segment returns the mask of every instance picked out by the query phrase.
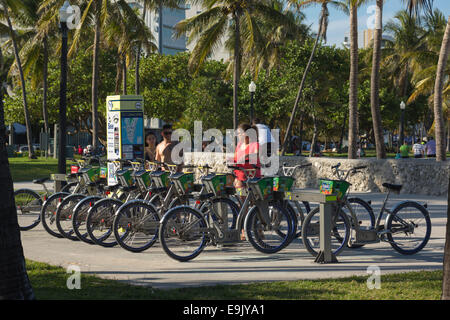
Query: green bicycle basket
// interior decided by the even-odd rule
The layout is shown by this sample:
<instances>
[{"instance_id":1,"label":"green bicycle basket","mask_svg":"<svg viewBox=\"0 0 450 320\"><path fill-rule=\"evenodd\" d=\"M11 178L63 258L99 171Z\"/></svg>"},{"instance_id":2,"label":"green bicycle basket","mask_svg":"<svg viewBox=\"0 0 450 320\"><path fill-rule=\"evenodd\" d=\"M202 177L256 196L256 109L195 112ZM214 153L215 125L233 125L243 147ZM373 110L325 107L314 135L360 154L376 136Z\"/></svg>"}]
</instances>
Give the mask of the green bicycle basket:
<instances>
[{"instance_id":1,"label":"green bicycle basket","mask_svg":"<svg viewBox=\"0 0 450 320\"><path fill-rule=\"evenodd\" d=\"M285 176L281 176L279 177L274 177L273 180L273 191L278 192L286 192L291 191L292 188L294 183L294 178Z\"/></svg>"},{"instance_id":2,"label":"green bicycle basket","mask_svg":"<svg viewBox=\"0 0 450 320\"><path fill-rule=\"evenodd\" d=\"M346 193L350 185L351 184L346 181L342 180L338 180L320 179L319 182L319 189L321 193L326 194L330 194L337 193L337 198L339 199L343 197Z\"/></svg>"},{"instance_id":3,"label":"green bicycle basket","mask_svg":"<svg viewBox=\"0 0 450 320\"><path fill-rule=\"evenodd\" d=\"M174 174L169 177L170 179L174 184L176 188L176 189L180 195L188 194L194 190L194 173L188 172L190 173L186 173L180 172Z\"/></svg>"},{"instance_id":4,"label":"green bicycle basket","mask_svg":"<svg viewBox=\"0 0 450 320\"><path fill-rule=\"evenodd\" d=\"M152 180L157 188L169 187L170 183L169 177L171 172L159 170L158 171L154 171L150 173L150 176Z\"/></svg>"},{"instance_id":5,"label":"green bicycle basket","mask_svg":"<svg viewBox=\"0 0 450 320\"><path fill-rule=\"evenodd\" d=\"M87 183L93 182L97 182L100 178L100 167L86 167L80 170L86 182Z\"/></svg>"},{"instance_id":6,"label":"green bicycle basket","mask_svg":"<svg viewBox=\"0 0 450 320\"><path fill-rule=\"evenodd\" d=\"M256 198L260 200L264 200L269 198L269 197L273 195L273 177L265 177L261 178L252 178L248 183Z\"/></svg>"},{"instance_id":7,"label":"green bicycle basket","mask_svg":"<svg viewBox=\"0 0 450 320\"><path fill-rule=\"evenodd\" d=\"M202 182L206 189L207 193L214 193L216 196L220 196L226 193L226 188L228 187L232 187L233 185L234 178L232 174L216 174L212 173L214 174L209 174L203 177L202 178Z\"/></svg>"},{"instance_id":8,"label":"green bicycle basket","mask_svg":"<svg viewBox=\"0 0 450 320\"><path fill-rule=\"evenodd\" d=\"M134 184L134 180L132 174L133 170L130 168L126 168L128 169L124 169L116 171L116 174L119 179L120 182L123 187L129 187L133 185Z\"/></svg>"},{"instance_id":9,"label":"green bicycle basket","mask_svg":"<svg viewBox=\"0 0 450 320\"><path fill-rule=\"evenodd\" d=\"M141 187L145 189L149 188L151 184L152 180L150 176L150 172L145 170L141 170L137 172L136 171L135 176L136 180Z\"/></svg>"}]
</instances>

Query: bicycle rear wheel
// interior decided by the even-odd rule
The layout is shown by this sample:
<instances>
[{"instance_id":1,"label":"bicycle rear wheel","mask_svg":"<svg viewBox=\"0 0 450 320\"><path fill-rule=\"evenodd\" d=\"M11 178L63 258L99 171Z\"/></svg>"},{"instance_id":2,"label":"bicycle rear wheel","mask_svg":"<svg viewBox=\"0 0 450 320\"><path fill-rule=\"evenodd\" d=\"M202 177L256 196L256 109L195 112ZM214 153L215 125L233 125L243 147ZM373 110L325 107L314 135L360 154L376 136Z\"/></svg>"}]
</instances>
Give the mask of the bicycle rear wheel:
<instances>
[{"instance_id":1,"label":"bicycle rear wheel","mask_svg":"<svg viewBox=\"0 0 450 320\"><path fill-rule=\"evenodd\" d=\"M315 257L317 256L320 249L320 208L316 207L305 218L302 229L302 241L309 253ZM332 215L331 238L331 249L334 255L338 255L345 247L347 245L350 234L350 222L346 214L341 210L338 213L335 210Z\"/></svg>"},{"instance_id":2,"label":"bicycle rear wheel","mask_svg":"<svg viewBox=\"0 0 450 320\"><path fill-rule=\"evenodd\" d=\"M66 238L75 241L79 241L79 239L75 236L72 224L73 211L74 207L78 204L79 201L86 197L85 195L79 194L71 194L63 199L59 205L56 211L55 222L57 228L60 234Z\"/></svg>"},{"instance_id":3,"label":"bicycle rear wheel","mask_svg":"<svg viewBox=\"0 0 450 320\"><path fill-rule=\"evenodd\" d=\"M96 202L88 211L86 219L86 229L89 236L92 241L101 246L106 247L112 247L118 244L114 237L112 229L116 210L123 204L120 200L114 199L106 198Z\"/></svg>"},{"instance_id":4,"label":"bicycle rear wheel","mask_svg":"<svg viewBox=\"0 0 450 320\"><path fill-rule=\"evenodd\" d=\"M345 204L342 209L347 215L350 221L352 226L352 230L354 230L356 223L361 228L368 230L369 229L373 229L375 226L375 216L371 207L367 202L362 199L358 198L349 198L346 200L350 203L351 209L355 215L357 221L354 221L353 217L350 213L350 211ZM347 246L353 249L363 247L365 244L352 244Z\"/></svg>"},{"instance_id":5,"label":"bicycle rear wheel","mask_svg":"<svg viewBox=\"0 0 450 320\"><path fill-rule=\"evenodd\" d=\"M21 231L26 231L32 229L40 223L40 210L41 212L43 202L39 195L34 191L30 189L19 189L14 192L14 195L17 213L19 227Z\"/></svg>"},{"instance_id":6,"label":"bicycle rear wheel","mask_svg":"<svg viewBox=\"0 0 450 320\"><path fill-rule=\"evenodd\" d=\"M392 247L401 254L408 255L414 254L422 250L430 239L431 231L431 220L428 211L420 204L412 201L408 201L401 204L387 217L386 230L390 230L390 233L387 233L387 237Z\"/></svg>"},{"instance_id":7,"label":"bicycle rear wheel","mask_svg":"<svg viewBox=\"0 0 450 320\"><path fill-rule=\"evenodd\" d=\"M162 219L159 230L159 240L164 250L169 257L182 262L188 261L198 256L204 249L209 239L206 221L200 213L192 208L187 206L178 206L168 211Z\"/></svg>"},{"instance_id":8,"label":"bicycle rear wheel","mask_svg":"<svg viewBox=\"0 0 450 320\"><path fill-rule=\"evenodd\" d=\"M78 239L86 243L91 244L95 244L89 237L86 226L86 220L88 211L95 203L97 201L103 198L95 196L91 196L83 199L74 207L72 218L72 227L75 234Z\"/></svg>"},{"instance_id":9,"label":"bicycle rear wheel","mask_svg":"<svg viewBox=\"0 0 450 320\"><path fill-rule=\"evenodd\" d=\"M151 205L143 201L137 200L122 205L117 211L113 223L113 230L115 239L119 245L127 251L136 252L141 252L151 247L158 240L159 220L160 220L155 208Z\"/></svg>"},{"instance_id":10,"label":"bicycle rear wheel","mask_svg":"<svg viewBox=\"0 0 450 320\"><path fill-rule=\"evenodd\" d=\"M295 231L293 228L291 212L276 203L270 204L269 214L270 222L268 225L264 223L259 207L255 206L249 211L245 221L245 229L248 240L257 251L268 254L275 253L283 249L292 241Z\"/></svg>"}]
</instances>

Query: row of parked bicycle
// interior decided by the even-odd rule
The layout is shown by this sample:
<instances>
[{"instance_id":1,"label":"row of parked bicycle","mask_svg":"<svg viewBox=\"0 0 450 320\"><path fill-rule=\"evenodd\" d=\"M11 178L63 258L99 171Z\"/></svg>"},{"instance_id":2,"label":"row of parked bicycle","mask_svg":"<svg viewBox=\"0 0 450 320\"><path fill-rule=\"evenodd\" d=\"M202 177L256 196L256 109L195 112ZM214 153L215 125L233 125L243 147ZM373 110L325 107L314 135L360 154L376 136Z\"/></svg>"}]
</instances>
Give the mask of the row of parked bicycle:
<instances>
[{"instance_id":1,"label":"row of parked bicycle","mask_svg":"<svg viewBox=\"0 0 450 320\"><path fill-rule=\"evenodd\" d=\"M219 246L233 245L246 240L257 250L268 254L278 252L289 245L295 238L301 238L306 248L313 256L317 256L320 246L320 207L311 208L311 203L288 200L294 184L294 174L296 170L311 166L311 164L289 167L284 164L278 176L255 178L256 168L244 170L235 166L228 166L229 172L224 173L212 172L209 166L184 166L180 173L180 167L157 162L117 160L113 162L118 184L108 185L106 177L107 166L97 158L78 160L73 172L67 176L68 184L59 192L51 194L44 184L49 179L40 179L32 181L43 186L41 194L29 189L21 189L14 191L20 227L23 231L32 229L42 222L44 229L52 236L108 247L119 245L130 252L141 252L150 248L158 239L166 254L179 261L188 261L199 255L208 244ZM319 186L322 193L337 194L337 200L333 205L331 228L332 251L336 256L345 248L358 248L370 243L385 241L401 254L412 254L421 250L429 240L431 231L431 221L426 207L414 201L401 202L390 211L386 206L391 191L400 191L401 185L384 184L388 191L379 214L375 219L371 203L357 197L349 197L348 175L362 171L366 167L357 167L344 171L339 165L332 167L338 180L320 179ZM237 194L233 185L234 177L233 170L243 170L247 178L244 194ZM387 215L384 225L381 220L384 211Z\"/></svg>"}]
</instances>

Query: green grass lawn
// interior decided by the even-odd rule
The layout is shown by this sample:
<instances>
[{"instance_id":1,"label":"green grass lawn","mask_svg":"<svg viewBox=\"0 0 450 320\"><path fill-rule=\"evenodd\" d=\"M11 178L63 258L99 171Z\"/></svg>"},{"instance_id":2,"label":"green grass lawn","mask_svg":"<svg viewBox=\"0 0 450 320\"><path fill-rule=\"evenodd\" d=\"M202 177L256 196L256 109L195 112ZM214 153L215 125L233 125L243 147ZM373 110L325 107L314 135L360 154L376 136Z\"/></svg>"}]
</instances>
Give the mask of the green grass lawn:
<instances>
[{"instance_id":1,"label":"green grass lawn","mask_svg":"<svg viewBox=\"0 0 450 320\"><path fill-rule=\"evenodd\" d=\"M368 277L351 277L336 279L272 282L238 285L222 285L206 287L163 290L140 286L131 286L119 281L102 279L91 275L81 274L81 289L69 290L66 285L69 274L62 268L27 260L27 271L37 299L41 300L52 299L62 300L83 299L95 299L106 300L115 299L126 300L130 299L135 300L145 299L156 300L232 300L239 299L246 300L250 299L263 300L384 300L436 300L440 299L442 287L442 271L426 271L387 275L381 275L381 289L368 290L366 282Z\"/></svg>"},{"instance_id":2,"label":"green grass lawn","mask_svg":"<svg viewBox=\"0 0 450 320\"><path fill-rule=\"evenodd\" d=\"M12 157L7 160L9 160L10 168L13 180L15 182L32 181L32 180L46 177L50 177L50 175L57 172L58 160L51 158L40 157L36 159L30 159L27 157ZM71 161L67 161L67 172L70 172Z\"/></svg>"}]
</instances>

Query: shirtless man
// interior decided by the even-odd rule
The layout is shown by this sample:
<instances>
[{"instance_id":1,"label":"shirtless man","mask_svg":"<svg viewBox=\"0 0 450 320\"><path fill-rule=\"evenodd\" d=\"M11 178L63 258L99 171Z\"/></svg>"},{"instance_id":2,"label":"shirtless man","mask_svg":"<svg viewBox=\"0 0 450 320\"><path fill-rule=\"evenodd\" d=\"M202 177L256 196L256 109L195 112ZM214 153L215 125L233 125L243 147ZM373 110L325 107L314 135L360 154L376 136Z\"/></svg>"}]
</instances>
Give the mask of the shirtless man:
<instances>
[{"instance_id":1,"label":"shirtless man","mask_svg":"<svg viewBox=\"0 0 450 320\"><path fill-rule=\"evenodd\" d=\"M173 141L171 140L172 130L172 126L168 124L167 124L163 126L162 135L164 140L160 142L156 148L156 153L155 160L161 162L168 164L175 164L172 159L172 151L175 146L178 142L177 141Z\"/></svg>"}]
</instances>

